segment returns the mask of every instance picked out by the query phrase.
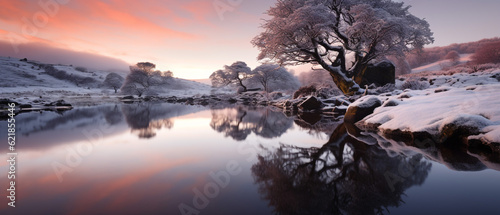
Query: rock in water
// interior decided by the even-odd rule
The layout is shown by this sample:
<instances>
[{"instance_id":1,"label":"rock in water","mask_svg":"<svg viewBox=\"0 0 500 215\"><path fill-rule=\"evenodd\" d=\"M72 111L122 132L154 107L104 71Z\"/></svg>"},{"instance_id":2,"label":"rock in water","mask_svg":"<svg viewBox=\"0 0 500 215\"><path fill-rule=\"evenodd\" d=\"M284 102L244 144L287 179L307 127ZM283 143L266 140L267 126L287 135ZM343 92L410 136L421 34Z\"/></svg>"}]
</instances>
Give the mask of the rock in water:
<instances>
[{"instance_id":1,"label":"rock in water","mask_svg":"<svg viewBox=\"0 0 500 215\"><path fill-rule=\"evenodd\" d=\"M345 115L344 120L345 122L350 123L355 123L361 120L367 116L373 113L374 109L382 105L382 102L378 97L374 96L366 96L359 99L350 105L349 106Z\"/></svg>"},{"instance_id":2,"label":"rock in water","mask_svg":"<svg viewBox=\"0 0 500 215\"><path fill-rule=\"evenodd\" d=\"M300 109L303 111L312 111L321 109L324 105L322 102L315 97L313 96L311 96L309 97L298 105L299 109Z\"/></svg>"}]
</instances>

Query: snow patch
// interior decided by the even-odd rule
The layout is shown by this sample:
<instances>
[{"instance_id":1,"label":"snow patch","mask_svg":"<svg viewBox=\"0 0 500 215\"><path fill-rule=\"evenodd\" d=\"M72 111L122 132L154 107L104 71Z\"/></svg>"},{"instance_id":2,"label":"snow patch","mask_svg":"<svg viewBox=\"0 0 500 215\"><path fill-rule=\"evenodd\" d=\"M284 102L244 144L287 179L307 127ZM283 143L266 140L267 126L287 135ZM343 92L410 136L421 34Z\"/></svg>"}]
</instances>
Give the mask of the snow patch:
<instances>
[{"instance_id":1,"label":"snow patch","mask_svg":"<svg viewBox=\"0 0 500 215\"><path fill-rule=\"evenodd\" d=\"M362 108L374 107L372 106L376 105L374 104L381 103L381 101L378 96L370 95L361 98L352 103L350 106L354 106Z\"/></svg>"}]
</instances>

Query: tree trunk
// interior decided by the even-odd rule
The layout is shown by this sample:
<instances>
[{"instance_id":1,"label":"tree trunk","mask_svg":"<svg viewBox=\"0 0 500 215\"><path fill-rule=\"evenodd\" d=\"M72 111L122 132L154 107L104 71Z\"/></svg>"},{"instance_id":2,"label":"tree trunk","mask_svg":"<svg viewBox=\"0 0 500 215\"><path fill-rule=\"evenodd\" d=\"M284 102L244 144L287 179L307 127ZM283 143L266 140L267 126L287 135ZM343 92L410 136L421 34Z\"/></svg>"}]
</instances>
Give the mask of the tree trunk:
<instances>
[{"instance_id":1,"label":"tree trunk","mask_svg":"<svg viewBox=\"0 0 500 215\"><path fill-rule=\"evenodd\" d=\"M359 85L351 78L347 77L347 71L342 71L341 66L334 67L327 64L323 61L320 61L320 65L326 70L328 71L337 87L346 95L349 96L357 94L362 94L362 92L360 89Z\"/></svg>"},{"instance_id":2,"label":"tree trunk","mask_svg":"<svg viewBox=\"0 0 500 215\"><path fill-rule=\"evenodd\" d=\"M326 43L321 41L317 41L313 39L312 42L315 46L319 45L328 50L334 51L338 53L337 57L334 62L330 65L323 59L321 54L319 53L319 49L315 48L313 55L315 59L323 68L329 72L334 82L337 86L345 95L349 96L357 94L361 94L363 93L359 86L353 79L348 76L350 76L349 72L346 68L345 51L343 47L336 46L332 46Z\"/></svg>"},{"instance_id":3,"label":"tree trunk","mask_svg":"<svg viewBox=\"0 0 500 215\"><path fill-rule=\"evenodd\" d=\"M239 84L242 88L243 86L243 92L247 92L248 91L246 85L245 87L242 81L242 79L238 78Z\"/></svg>"},{"instance_id":4,"label":"tree trunk","mask_svg":"<svg viewBox=\"0 0 500 215\"><path fill-rule=\"evenodd\" d=\"M351 79L346 79L336 74L329 71L331 76L332 77L334 82L337 86L344 94L349 96L357 94L360 94L360 89L358 85Z\"/></svg>"}]
</instances>

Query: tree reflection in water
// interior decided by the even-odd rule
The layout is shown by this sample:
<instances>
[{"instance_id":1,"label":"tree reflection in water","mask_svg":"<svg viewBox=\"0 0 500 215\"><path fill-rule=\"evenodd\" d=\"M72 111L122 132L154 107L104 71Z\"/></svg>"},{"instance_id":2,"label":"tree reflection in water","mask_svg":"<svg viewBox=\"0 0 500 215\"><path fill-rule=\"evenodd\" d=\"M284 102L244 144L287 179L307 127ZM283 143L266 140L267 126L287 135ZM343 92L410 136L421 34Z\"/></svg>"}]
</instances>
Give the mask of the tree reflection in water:
<instances>
[{"instance_id":1,"label":"tree reflection in water","mask_svg":"<svg viewBox=\"0 0 500 215\"><path fill-rule=\"evenodd\" d=\"M151 138L156 136L157 131L164 128L171 129L174 124L172 118L198 112L206 109L205 107L197 106L188 106L180 104L158 103L136 103L134 104L124 104L121 108L126 121L133 133L137 134L141 138Z\"/></svg>"},{"instance_id":2,"label":"tree reflection in water","mask_svg":"<svg viewBox=\"0 0 500 215\"><path fill-rule=\"evenodd\" d=\"M158 115L149 103L142 103L136 104L126 105L122 106L122 111L125 117L127 124L131 127L131 132L137 134L139 138L151 138L156 136L156 132L162 128L166 128L171 129L173 126L173 122L169 118L161 119L154 120Z\"/></svg>"},{"instance_id":3,"label":"tree reflection in water","mask_svg":"<svg viewBox=\"0 0 500 215\"><path fill-rule=\"evenodd\" d=\"M276 214L381 214L391 206L398 207L402 202L402 196L409 187L422 184L425 180L431 168L431 164L423 159L422 155L416 155L411 157L395 156L389 156L386 151L376 145L372 146L357 140L347 134L346 125L342 124L337 126L327 143L320 148L305 148L289 145L281 144L279 148L270 150L268 148L264 154L259 155L258 162L251 168L255 181L259 186L259 191L274 209ZM394 177L398 177L399 181L394 181Z\"/></svg>"},{"instance_id":4,"label":"tree reflection in water","mask_svg":"<svg viewBox=\"0 0 500 215\"><path fill-rule=\"evenodd\" d=\"M111 126L119 124L123 121L123 115L121 111L120 112L120 107L117 105L116 104L113 108L106 112L105 113L105 118L107 123Z\"/></svg>"},{"instance_id":5,"label":"tree reflection in water","mask_svg":"<svg viewBox=\"0 0 500 215\"><path fill-rule=\"evenodd\" d=\"M222 133L227 137L230 137L238 141L244 141L252 132L257 135L266 138L274 138L283 135L293 124L293 119L287 117L281 112L276 112L266 108L255 109L239 106L241 107L224 109L212 110L212 119L210 125L215 131Z\"/></svg>"}]
</instances>

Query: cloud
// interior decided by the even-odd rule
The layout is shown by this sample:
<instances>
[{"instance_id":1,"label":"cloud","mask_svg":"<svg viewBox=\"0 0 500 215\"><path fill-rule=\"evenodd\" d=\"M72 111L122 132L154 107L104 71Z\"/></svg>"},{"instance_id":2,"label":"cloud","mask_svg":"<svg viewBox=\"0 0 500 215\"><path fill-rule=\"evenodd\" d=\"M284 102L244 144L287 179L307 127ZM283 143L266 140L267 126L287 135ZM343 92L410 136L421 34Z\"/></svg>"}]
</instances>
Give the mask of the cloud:
<instances>
[{"instance_id":1,"label":"cloud","mask_svg":"<svg viewBox=\"0 0 500 215\"><path fill-rule=\"evenodd\" d=\"M200 0L180 1L176 0L152 1L118 0L94 1L72 0L65 4L53 4L43 8L38 2L24 0L12 1L0 0L0 41L30 45L23 45L22 56L8 51L11 47L1 51L2 55L33 58L42 61L78 64L91 63L87 60L91 54L116 57L124 60L129 63L145 60L161 59L166 53L183 51L190 44L206 44L206 33L203 29L209 29L214 27L210 20L214 20L217 15L213 9L211 0ZM71 59L62 54L60 49L67 49L76 50L87 53L87 55L78 55L81 59ZM41 21L45 25L36 25L37 18L41 14L49 18ZM50 45L50 51L47 55L40 50L48 50ZM39 2L56 2L56 0L45 0ZM107 64L103 63L97 65L101 68ZM35 53L42 55L37 57ZM45 48L40 48L43 44Z\"/></svg>"},{"instance_id":2,"label":"cloud","mask_svg":"<svg viewBox=\"0 0 500 215\"><path fill-rule=\"evenodd\" d=\"M206 77L217 68L234 60L242 60L255 62L255 51L249 42L257 32L262 12L272 3L267 0L244 1L234 6L233 10L225 11L223 21L219 17L218 12L213 5L216 0L173 0L151 1L121 0L103 0L97 1L71 0L66 4L51 7L48 11L39 5L39 2L55 2L60 0L43 0L39 1L21 0L14 1L0 0L0 41L12 42L16 44L35 43L62 49L68 49L121 59L130 64L143 61L150 61L156 63L161 70L174 70L179 77L187 78L200 77ZM44 13L48 18L42 26L36 26L34 18ZM30 36L25 32L34 32ZM51 62L58 59L52 57ZM231 2L224 0L219 0L223 2Z\"/></svg>"},{"instance_id":3,"label":"cloud","mask_svg":"<svg viewBox=\"0 0 500 215\"><path fill-rule=\"evenodd\" d=\"M7 56L19 58L26 58L39 61L43 63L51 63L70 64L76 66L83 66L89 68L105 70L128 70L129 64L121 60L96 54L75 51L58 48L39 42L35 42L23 44L13 44L18 47L19 52L16 52L11 43L0 41L0 56Z\"/></svg>"},{"instance_id":4,"label":"cloud","mask_svg":"<svg viewBox=\"0 0 500 215\"><path fill-rule=\"evenodd\" d=\"M38 34L47 33L53 34L43 36L63 36L70 35L74 36L79 33L88 32L94 33L99 32L109 33L115 31L128 34L134 34L143 38L197 39L201 36L188 32L181 27L186 24L197 24L201 22L207 23L207 18L212 15L212 8L206 4L211 1L201 0L181 2L170 0L161 2L137 1L128 0L120 1L113 0L109 1L94 1L72 0L67 5L55 4L46 4L46 7L25 0L15 1L0 0L2 6L0 9L0 21L11 26L11 30L21 33L23 26L29 25L38 28ZM54 0L41 1L42 2L57 2ZM44 24L38 26L36 22Z\"/></svg>"}]
</instances>

